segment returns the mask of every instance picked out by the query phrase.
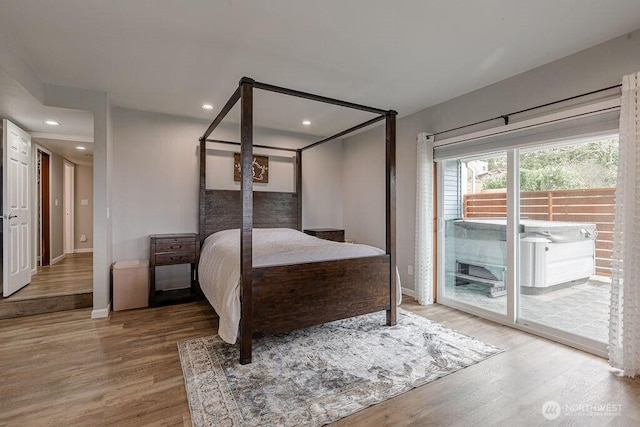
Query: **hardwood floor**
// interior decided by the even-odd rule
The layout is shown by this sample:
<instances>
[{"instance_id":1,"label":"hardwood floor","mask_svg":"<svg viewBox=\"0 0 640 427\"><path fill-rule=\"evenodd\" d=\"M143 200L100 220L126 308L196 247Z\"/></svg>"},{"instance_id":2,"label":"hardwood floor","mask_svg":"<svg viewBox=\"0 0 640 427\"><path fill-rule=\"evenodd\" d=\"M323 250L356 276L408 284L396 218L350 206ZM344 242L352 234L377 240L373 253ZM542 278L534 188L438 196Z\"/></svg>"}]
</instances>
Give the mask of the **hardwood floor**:
<instances>
[{"instance_id":1,"label":"hardwood floor","mask_svg":"<svg viewBox=\"0 0 640 427\"><path fill-rule=\"evenodd\" d=\"M215 334L217 327L216 315L206 302L111 313L111 319L91 320L89 309L76 310L0 321L0 370L3 376L0 386L0 425L108 425L129 426L152 425L190 425L190 418L176 342L185 338ZM640 381L617 377L611 372L606 361L586 353L439 305L423 307L406 297L402 307L503 348L504 353L369 408L337 422L336 426L508 425L513 426L541 425L547 423L558 425L637 425L640 421ZM542 403L553 399L561 405L621 404L621 415L617 417L573 415L562 415L553 422L546 421L541 412Z\"/></svg>"},{"instance_id":2,"label":"hardwood floor","mask_svg":"<svg viewBox=\"0 0 640 427\"><path fill-rule=\"evenodd\" d=\"M37 274L33 276L31 282L26 286L12 295L4 299L6 301L13 301L43 297L67 295L85 293L93 291L93 253L80 253L78 254L66 254L63 260L53 265L37 268Z\"/></svg>"},{"instance_id":3,"label":"hardwood floor","mask_svg":"<svg viewBox=\"0 0 640 427\"><path fill-rule=\"evenodd\" d=\"M32 277L31 283L8 297L0 299L0 319L28 316L36 314L55 312L79 308L93 307L93 254L88 253L80 254L67 254L62 261L53 265L44 267L38 267L38 273Z\"/></svg>"}]
</instances>

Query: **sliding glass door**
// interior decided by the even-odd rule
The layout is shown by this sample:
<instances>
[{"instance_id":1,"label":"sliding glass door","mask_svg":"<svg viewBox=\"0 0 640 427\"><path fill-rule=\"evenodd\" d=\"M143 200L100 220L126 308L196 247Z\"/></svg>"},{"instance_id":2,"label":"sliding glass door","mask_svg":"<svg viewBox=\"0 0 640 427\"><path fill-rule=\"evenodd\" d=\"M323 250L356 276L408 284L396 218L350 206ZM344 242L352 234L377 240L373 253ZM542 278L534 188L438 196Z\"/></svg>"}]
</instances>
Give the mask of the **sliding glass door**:
<instances>
[{"instance_id":1,"label":"sliding glass door","mask_svg":"<svg viewBox=\"0 0 640 427\"><path fill-rule=\"evenodd\" d=\"M438 302L600 353L604 352L608 334L611 259L615 197L614 192L617 167L617 136L566 140L538 146L531 144L502 151L443 160L438 163Z\"/></svg>"},{"instance_id":2,"label":"sliding glass door","mask_svg":"<svg viewBox=\"0 0 640 427\"><path fill-rule=\"evenodd\" d=\"M598 140L523 149L519 152L520 178L520 222L524 231L520 234L519 321L524 324L534 324L602 343L608 342L609 310L611 283L611 268L618 144L616 136Z\"/></svg>"},{"instance_id":3,"label":"sliding glass door","mask_svg":"<svg viewBox=\"0 0 640 427\"><path fill-rule=\"evenodd\" d=\"M495 176L506 172L507 158L505 153L495 153L490 155L469 157L446 161L441 164L442 200L442 213L440 217L444 219L444 296L454 301L495 313L507 315L506 286L507 263L506 250L506 196L504 192L494 187Z\"/></svg>"}]
</instances>

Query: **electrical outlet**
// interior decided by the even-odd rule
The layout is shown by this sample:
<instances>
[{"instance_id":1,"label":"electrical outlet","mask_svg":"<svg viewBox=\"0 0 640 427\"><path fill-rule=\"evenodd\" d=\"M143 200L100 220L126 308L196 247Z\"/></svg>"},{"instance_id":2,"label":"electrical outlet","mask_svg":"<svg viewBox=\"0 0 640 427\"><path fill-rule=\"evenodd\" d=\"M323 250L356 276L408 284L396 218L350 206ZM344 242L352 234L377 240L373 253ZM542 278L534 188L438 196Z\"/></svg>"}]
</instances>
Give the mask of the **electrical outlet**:
<instances>
[{"instance_id":1,"label":"electrical outlet","mask_svg":"<svg viewBox=\"0 0 640 427\"><path fill-rule=\"evenodd\" d=\"M413 276L414 272L414 270L413 265L408 265L408 275Z\"/></svg>"}]
</instances>

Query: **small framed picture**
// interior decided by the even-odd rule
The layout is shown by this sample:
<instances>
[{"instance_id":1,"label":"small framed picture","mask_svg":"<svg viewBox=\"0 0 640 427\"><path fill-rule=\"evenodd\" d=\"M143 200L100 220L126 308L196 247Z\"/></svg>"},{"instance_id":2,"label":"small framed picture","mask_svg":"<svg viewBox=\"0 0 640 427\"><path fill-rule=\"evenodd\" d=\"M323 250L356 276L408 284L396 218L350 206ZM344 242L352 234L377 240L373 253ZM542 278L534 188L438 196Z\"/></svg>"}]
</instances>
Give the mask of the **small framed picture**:
<instances>
[{"instance_id":1,"label":"small framed picture","mask_svg":"<svg viewBox=\"0 0 640 427\"><path fill-rule=\"evenodd\" d=\"M266 156L253 156L253 181L260 183L269 183L269 158ZM241 168L240 153L234 153L234 181L238 182L241 181Z\"/></svg>"}]
</instances>

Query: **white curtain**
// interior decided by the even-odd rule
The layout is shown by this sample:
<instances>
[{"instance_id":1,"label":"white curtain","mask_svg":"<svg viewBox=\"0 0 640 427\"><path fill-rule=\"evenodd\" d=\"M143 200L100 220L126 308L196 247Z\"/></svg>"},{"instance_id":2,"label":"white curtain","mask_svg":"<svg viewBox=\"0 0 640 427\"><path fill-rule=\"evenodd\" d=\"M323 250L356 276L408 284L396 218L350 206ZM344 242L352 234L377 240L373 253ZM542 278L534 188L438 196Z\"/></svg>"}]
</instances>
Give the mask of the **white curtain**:
<instances>
[{"instance_id":1,"label":"white curtain","mask_svg":"<svg viewBox=\"0 0 640 427\"><path fill-rule=\"evenodd\" d=\"M609 357L611 366L622 370L625 375L630 377L640 374L640 200L637 195L640 184L640 101L638 95L638 89L640 85L640 72L623 77L620 115L618 176L616 194L612 281L610 316Z\"/></svg>"},{"instance_id":2,"label":"white curtain","mask_svg":"<svg viewBox=\"0 0 640 427\"><path fill-rule=\"evenodd\" d=\"M433 246L433 136L421 132L417 137L417 168L416 199L415 274L415 282L416 298L421 305L433 304L433 267L434 263Z\"/></svg>"}]
</instances>

